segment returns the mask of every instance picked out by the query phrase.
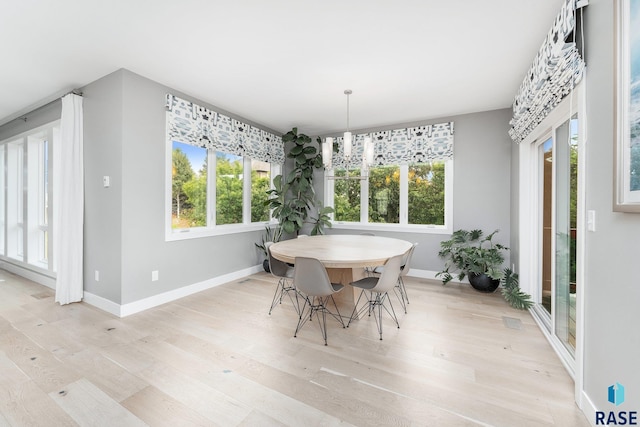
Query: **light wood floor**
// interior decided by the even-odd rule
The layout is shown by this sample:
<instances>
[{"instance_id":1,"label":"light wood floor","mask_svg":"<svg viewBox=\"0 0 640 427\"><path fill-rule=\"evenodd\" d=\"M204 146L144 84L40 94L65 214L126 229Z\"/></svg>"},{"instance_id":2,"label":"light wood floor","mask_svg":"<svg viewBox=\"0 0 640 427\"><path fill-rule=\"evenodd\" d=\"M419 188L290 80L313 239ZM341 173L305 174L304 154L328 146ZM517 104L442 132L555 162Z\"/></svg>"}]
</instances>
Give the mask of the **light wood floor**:
<instances>
[{"instance_id":1,"label":"light wood floor","mask_svg":"<svg viewBox=\"0 0 640 427\"><path fill-rule=\"evenodd\" d=\"M573 383L528 313L510 309L498 294L484 295L458 283L441 286L438 282L409 278L406 284L411 300L408 314L400 314L401 330L386 319L383 342L378 339L373 318L360 319L345 330L329 318L329 346L324 346L315 319L293 338L297 317L289 301L267 314L276 281L264 272L120 320L82 302L61 307L54 303L53 291L6 272L0 272L0 426L135 426L139 425L272 426L528 426L589 426L573 401Z\"/></svg>"}]
</instances>

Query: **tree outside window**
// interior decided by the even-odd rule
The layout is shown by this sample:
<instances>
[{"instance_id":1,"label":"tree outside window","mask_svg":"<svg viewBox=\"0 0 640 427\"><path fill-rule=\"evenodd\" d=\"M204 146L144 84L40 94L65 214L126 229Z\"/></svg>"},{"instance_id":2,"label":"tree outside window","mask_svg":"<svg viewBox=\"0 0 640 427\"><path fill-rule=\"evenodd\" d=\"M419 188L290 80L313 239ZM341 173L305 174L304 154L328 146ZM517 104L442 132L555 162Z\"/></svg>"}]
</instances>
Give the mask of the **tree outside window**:
<instances>
[{"instance_id":1,"label":"tree outside window","mask_svg":"<svg viewBox=\"0 0 640 427\"><path fill-rule=\"evenodd\" d=\"M369 169L369 222L376 223L399 223L400 197L400 170L399 166L381 166Z\"/></svg>"},{"instance_id":2,"label":"tree outside window","mask_svg":"<svg viewBox=\"0 0 640 427\"><path fill-rule=\"evenodd\" d=\"M444 225L445 221L444 215L445 187L445 167L443 162L434 162L431 164L418 164L409 166L408 179L409 188L408 199L409 210L408 211L408 224Z\"/></svg>"}]
</instances>

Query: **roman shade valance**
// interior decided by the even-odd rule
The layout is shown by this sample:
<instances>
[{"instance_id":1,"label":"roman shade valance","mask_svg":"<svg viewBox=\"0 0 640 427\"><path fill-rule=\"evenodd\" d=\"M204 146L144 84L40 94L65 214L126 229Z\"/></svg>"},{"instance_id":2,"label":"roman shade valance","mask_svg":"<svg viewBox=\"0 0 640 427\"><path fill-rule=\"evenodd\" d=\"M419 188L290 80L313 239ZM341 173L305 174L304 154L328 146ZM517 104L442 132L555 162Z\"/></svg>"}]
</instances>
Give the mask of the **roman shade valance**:
<instances>
[{"instance_id":1,"label":"roman shade valance","mask_svg":"<svg viewBox=\"0 0 640 427\"><path fill-rule=\"evenodd\" d=\"M437 124L359 134L353 136L352 156L349 160L349 165L346 165L343 150L343 137L336 138L339 151L333 154L332 163L336 169L359 168L362 161L365 136L371 136L374 147L374 166L425 163L436 160L447 160L453 158L454 122Z\"/></svg>"},{"instance_id":2,"label":"roman shade valance","mask_svg":"<svg viewBox=\"0 0 640 427\"><path fill-rule=\"evenodd\" d=\"M519 89L513 104L513 117L510 123L511 127L509 133L514 142L519 143L564 99L581 80L585 67L585 63L575 42L569 40L576 30L576 8L577 0L566 0L562 8Z\"/></svg>"},{"instance_id":3,"label":"roman shade valance","mask_svg":"<svg viewBox=\"0 0 640 427\"><path fill-rule=\"evenodd\" d=\"M271 163L283 164L285 160L284 147L281 137L271 133L183 99L171 94L166 94L167 135L170 140L227 153L233 154Z\"/></svg>"}]
</instances>

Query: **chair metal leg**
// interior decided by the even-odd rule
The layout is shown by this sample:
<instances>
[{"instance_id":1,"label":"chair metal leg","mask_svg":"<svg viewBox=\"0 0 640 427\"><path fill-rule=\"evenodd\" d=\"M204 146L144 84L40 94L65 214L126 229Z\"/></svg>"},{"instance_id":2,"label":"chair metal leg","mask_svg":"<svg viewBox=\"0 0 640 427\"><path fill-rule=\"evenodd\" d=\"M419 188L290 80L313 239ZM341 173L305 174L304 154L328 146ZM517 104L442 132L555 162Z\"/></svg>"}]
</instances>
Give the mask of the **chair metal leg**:
<instances>
[{"instance_id":1,"label":"chair metal leg","mask_svg":"<svg viewBox=\"0 0 640 427\"><path fill-rule=\"evenodd\" d=\"M294 337L297 337L297 334L305 323L310 319L313 312L312 303L309 299L310 298L305 298L305 302L299 315L299 319L294 333ZM305 312L305 311L308 305L309 309L309 314L308 316Z\"/></svg>"},{"instance_id":2,"label":"chair metal leg","mask_svg":"<svg viewBox=\"0 0 640 427\"><path fill-rule=\"evenodd\" d=\"M326 346L327 344L327 339L326 318L328 313L341 323L344 329L345 326L334 299L332 295L323 298L321 297L306 297L304 306L299 316L298 324L294 333L294 337L297 337L297 334L306 322L311 320L314 313L316 314L316 318L318 321L320 331ZM334 313L327 308L327 304L330 298L331 299L336 309L336 313ZM320 318L320 313L322 313L322 318ZM308 312L306 309L308 305Z\"/></svg>"},{"instance_id":3,"label":"chair metal leg","mask_svg":"<svg viewBox=\"0 0 640 427\"><path fill-rule=\"evenodd\" d=\"M370 316L372 312L380 336L380 340L382 340L383 329L382 318L382 309L384 309L396 324L398 328L400 328L398 319L388 294L386 291L384 294L376 293L372 293L365 305L358 310L358 305L362 296L366 292L363 289L357 301L347 326L348 327L357 313L359 317L366 310L368 310Z\"/></svg>"},{"instance_id":4,"label":"chair metal leg","mask_svg":"<svg viewBox=\"0 0 640 427\"><path fill-rule=\"evenodd\" d=\"M394 292L400 303L406 315L407 311L406 305L408 304L408 299L406 299L406 293L403 289L403 283L401 278L399 278L398 282L394 288Z\"/></svg>"},{"instance_id":5,"label":"chair metal leg","mask_svg":"<svg viewBox=\"0 0 640 427\"><path fill-rule=\"evenodd\" d=\"M348 328L350 324L354 319L355 318L359 318L366 308L369 312L369 316L371 312L371 303L370 298L367 298L367 301L365 305L364 305L359 309L358 310L358 306L363 295L365 295L365 299L366 298L365 291L363 288L356 302L348 323L346 326Z\"/></svg>"},{"instance_id":6,"label":"chair metal leg","mask_svg":"<svg viewBox=\"0 0 640 427\"><path fill-rule=\"evenodd\" d=\"M335 301L332 295L329 296L329 297L333 303L334 306L336 311L336 314L332 313L332 312L327 310L329 313L330 314L340 322L343 328L345 328L344 320L343 319L339 312L339 310Z\"/></svg>"},{"instance_id":7,"label":"chair metal leg","mask_svg":"<svg viewBox=\"0 0 640 427\"><path fill-rule=\"evenodd\" d=\"M279 304L281 304L285 294L288 296L294 306L294 308L298 314L300 314L300 310L299 293L293 284L289 284L287 278L280 278L274 294L269 312L269 315L271 315L273 308ZM290 295L293 291L294 296ZM295 295L295 301L293 300Z\"/></svg>"},{"instance_id":8,"label":"chair metal leg","mask_svg":"<svg viewBox=\"0 0 640 427\"><path fill-rule=\"evenodd\" d=\"M272 301L269 312L269 316L271 313L274 307L279 303L281 303L282 299L284 286L283 285L283 278L280 278L278 282Z\"/></svg>"},{"instance_id":9,"label":"chair metal leg","mask_svg":"<svg viewBox=\"0 0 640 427\"><path fill-rule=\"evenodd\" d=\"M399 282L401 291L404 298L403 297L403 302L404 300L406 304L409 304L409 300L407 291L404 283L403 276L399 276Z\"/></svg>"}]
</instances>

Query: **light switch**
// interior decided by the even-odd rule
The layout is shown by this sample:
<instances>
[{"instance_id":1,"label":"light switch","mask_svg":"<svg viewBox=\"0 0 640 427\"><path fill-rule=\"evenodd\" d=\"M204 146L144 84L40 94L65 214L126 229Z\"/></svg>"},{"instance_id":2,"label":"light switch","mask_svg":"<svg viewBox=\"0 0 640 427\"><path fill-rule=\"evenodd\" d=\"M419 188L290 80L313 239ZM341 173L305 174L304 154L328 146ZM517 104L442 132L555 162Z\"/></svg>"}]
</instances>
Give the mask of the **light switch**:
<instances>
[{"instance_id":1,"label":"light switch","mask_svg":"<svg viewBox=\"0 0 640 427\"><path fill-rule=\"evenodd\" d=\"M596 212L593 210L588 210L587 213L587 230L593 232L597 231L596 230Z\"/></svg>"},{"instance_id":2,"label":"light switch","mask_svg":"<svg viewBox=\"0 0 640 427\"><path fill-rule=\"evenodd\" d=\"M108 176L103 176L103 186L106 188L110 186L110 177Z\"/></svg>"}]
</instances>

